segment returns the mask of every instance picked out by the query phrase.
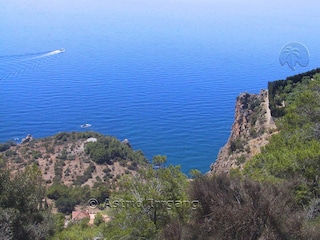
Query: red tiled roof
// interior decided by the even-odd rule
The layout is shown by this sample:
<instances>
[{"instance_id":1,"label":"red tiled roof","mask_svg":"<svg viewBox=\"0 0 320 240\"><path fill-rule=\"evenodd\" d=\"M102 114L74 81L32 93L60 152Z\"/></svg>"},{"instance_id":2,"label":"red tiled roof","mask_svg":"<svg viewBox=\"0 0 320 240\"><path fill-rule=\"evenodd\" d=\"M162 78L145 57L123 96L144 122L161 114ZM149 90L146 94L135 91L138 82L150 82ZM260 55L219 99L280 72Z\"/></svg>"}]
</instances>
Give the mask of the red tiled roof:
<instances>
[{"instance_id":1,"label":"red tiled roof","mask_svg":"<svg viewBox=\"0 0 320 240\"><path fill-rule=\"evenodd\" d=\"M89 218L90 216L88 212L84 211L72 211L72 220L81 220L85 218Z\"/></svg>"}]
</instances>

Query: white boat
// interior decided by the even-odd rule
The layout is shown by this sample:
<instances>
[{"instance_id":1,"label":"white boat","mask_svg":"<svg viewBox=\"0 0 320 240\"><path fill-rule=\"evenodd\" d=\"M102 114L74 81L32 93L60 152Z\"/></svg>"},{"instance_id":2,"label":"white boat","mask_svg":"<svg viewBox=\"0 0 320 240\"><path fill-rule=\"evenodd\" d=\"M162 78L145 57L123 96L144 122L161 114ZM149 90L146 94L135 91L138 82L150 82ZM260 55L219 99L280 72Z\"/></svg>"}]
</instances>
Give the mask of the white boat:
<instances>
[{"instance_id":1,"label":"white boat","mask_svg":"<svg viewBox=\"0 0 320 240\"><path fill-rule=\"evenodd\" d=\"M81 128L88 128L92 126L93 125L86 123L88 124L85 124L81 125Z\"/></svg>"},{"instance_id":2,"label":"white boat","mask_svg":"<svg viewBox=\"0 0 320 240\"><path fill-rule=\"evenodd\" d=\"M66 49L62 48L61 47L60 52L65 52L65 50Z\"/></svg>"}]
</instances>

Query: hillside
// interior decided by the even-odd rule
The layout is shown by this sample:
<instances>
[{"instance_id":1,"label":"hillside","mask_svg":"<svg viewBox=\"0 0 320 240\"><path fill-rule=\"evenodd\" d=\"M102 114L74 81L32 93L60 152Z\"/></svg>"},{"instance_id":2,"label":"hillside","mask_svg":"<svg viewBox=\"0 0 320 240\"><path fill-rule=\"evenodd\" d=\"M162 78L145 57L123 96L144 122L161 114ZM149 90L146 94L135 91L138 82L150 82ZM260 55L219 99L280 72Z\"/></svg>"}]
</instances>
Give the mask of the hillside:
<instances>
[{"instance_id":1,"label":"hillside","mask_svg":"<svg viewBox=\"0 0 320 240\"><path fill-rule=\"evenodd\" d=\"M320 68L312 71L268 84L268 90L263 90L258 94L243 93L236 100L235 119L228 142L220 151L217 162L212 164L210 174L201 175L196 169L191 172L192 179L188 179L178 166L166 166L166 156L153 156L153 163L157 168L147 163L141 151L134 151L127 140L121 142L114 138L91 132L83 133L61 133L45 139L33 139L30 135L19 146L9 142L0 145L0 228L0 239L49 239L53 240L68 239L141 239L172 240L251 239L255 240L292 239L320 239L320 86ZM72 219L69 225L65 225L65 214L70 216L76 205L85 207L83 220ZM46 201L47 197L55 202L58 213L52 211ZM87 199L96 201L93 207ZM96 213L95 218L88 220Z\"/></svg>"},{"instance_id":2,"label":"hillside","mask_svg":"<svg viewBox=\"0 0 320 240\"><path fill-rule=\"evenodd\" d=\"M288 108L296 99L300 93L307 89L308 83L315 81L319 76L320 70L319 68L307 72L288 77L284 80L279 80L268 83L268 90L261 90L259 94L242 93L237 97L235 107L235 117L227 143L221 148L215 162L211 164L209 174L223 173L228 173L233 169L238 169L242 170L244 166L248 161L261 152L264 146L268 144L272 135L279 133L279 129L275 122L285 115Z\"/></svg>"},{"instance_id":3,"label":"hillside","mask_svg":"<svg viewBox=\"0 0 320 240\"><path fill-rule=\"evenodd\" d=\"M48 185L58 182L68 186L75 185L87 185L92 186L96 182L105 182L114 188L114 183L122 176L126 174L134 174L139 168L144 166L147 162L142 152L133 150L128 140L120 141L115 138L92 132L78 133L72 132L70 133L59 133L51 137L39 139L33 139L30 135L22 141L23 143L16 145L14 144L8 149L2 147L3 165L8 167L13 173L22 170L25 166L33 164L38 165L44 179Z\"/></svg>"}]
</instances>

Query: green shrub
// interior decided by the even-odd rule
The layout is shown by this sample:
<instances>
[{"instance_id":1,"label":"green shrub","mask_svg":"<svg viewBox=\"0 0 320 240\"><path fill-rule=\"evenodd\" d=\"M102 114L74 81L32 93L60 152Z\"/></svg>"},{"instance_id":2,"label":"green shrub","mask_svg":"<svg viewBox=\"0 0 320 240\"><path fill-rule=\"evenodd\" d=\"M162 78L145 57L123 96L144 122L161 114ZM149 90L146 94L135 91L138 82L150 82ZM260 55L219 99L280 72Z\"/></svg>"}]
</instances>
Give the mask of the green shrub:
<instances>
[{"instance_id":1,"label":"green shrub","mask_svg":"<svg viewBox=\"0 0 320 240\"><path fill-rule=\"evenodd\" d=\"M240 155L242 156L237 157L236 162L237 165L239 165L243 164L246 160L245 156L244 155Z\"/></svg>"},{"instance_id":2,"label":"green shrub","mask_svg":"<svg viewBox=\"0 0 320 240\"><path fill-rule=\"evenodd\" d=\"M16 155L18 154L14 151L12 150L8 150L5 152L5 156L7 157L11 157Z\"/></svg>"},{"instance_id":3,"label":"green shrub","mask_svg":"<svg viewBox=\"0 0 320 240\"><path fill-rule=\"evenodd\" d=\"M61 154L58 155L57 158L63 160L67 160L68 157L66 149L64 148L61 153Z\"/></svg>"},{"instance_id":4,"label":"green shrub","mask_svg":"<svg viewBox=\"0 0 320 240\"><path fill-rule=\"evenodd\" d=\"M103 223L104 223L104 219L101 213L97 213L95 216L94 223L97 227L98 226Z\"/></svg>"},{"instance_id":5,"label":"green shrub","mask_svg":"<svg viewBox=\"0 0 320 240\"><path fill-rule=\"evenodd\" d=\"M39 151L34 151L33 149L32 154L33 159L35 159L42 158L42 153Z\"/></svg>"},{"instance_id":6,"label":"green shrub","mask_svg":"<svg viewBox=\"0 0 320 240\"><path fill-rule=\"evenodd\" d=\"M12 146L16 146L16 143L12 141L7 141L7 142L0 144L0 152L6 151L7 150Z\"/></svg>"},{"instance_id":7,"label":"green shrub","mask_svg":"<svg viewBox=\"0 0 320 240\"><path fill-rule=\"evenodd\" d=\"M23 161L23 159L19 156L17 156L13 159L15 163L22 163Z\"/></svg>"},{"instance_id":8,"label":"green shrub","mask_svg":"<svg viewBox=\"0 0 320 240\"><path fill-rule=\"evenodd\" d=\"M245 144L244 140L243 140L239 138L238 138L234 140L231 140L230 147L230 153L232 153L238 150L241 151L245 150L244 149L244 142Z\"/></svg>"},{"instance_id":9,"label":"green shrub","mask_svg":"<svg viewBox=\"0 0 320 240\"><path fill-rule=\"evenodd\" d=\"M249 133L250 135L250 137L255 138L258 136L258 135L254 127L250 127Z\"/></svg>"},{"instance_id":10,"label":"green shrub","mask_svg":"<svg viewBox=\"0 0 320 240\"><path fill-rule=\"evenodd\" d=\"M58 199L57 199L55 203L56 207L57 207L58 211L66 214L70 214L73 210L75 205L76 205L76 201L73 199L69 197L62 197Z\"/></svg>"}]
</instances>

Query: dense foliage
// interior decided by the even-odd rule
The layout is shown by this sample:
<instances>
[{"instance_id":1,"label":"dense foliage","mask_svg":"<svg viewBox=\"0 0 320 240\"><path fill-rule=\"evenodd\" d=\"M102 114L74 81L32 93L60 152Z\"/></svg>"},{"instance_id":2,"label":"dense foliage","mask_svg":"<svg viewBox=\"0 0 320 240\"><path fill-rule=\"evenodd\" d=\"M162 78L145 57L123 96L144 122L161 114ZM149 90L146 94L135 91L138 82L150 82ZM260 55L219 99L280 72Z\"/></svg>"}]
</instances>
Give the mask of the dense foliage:
<instances>
[{"instance_id":1,"label":"dense foliage","mask_svg":"<svg viewBox=\"0 0 320 240\"><path fill-rule=\"evenodd\" d=\"M45 197L45 189L40 171L36 166L28 166L25 170L20 172L13 176L9 172L8 170L0 170L0 239L4 239L8 240L12 239L16 240L37 239L47 239L49 235L53 233L54 229L54 220L44 201Z\"/></svg>"},{"instance_id":2,"label":"dense foliage","mask_svg":"<svg viewBox=\"0 0 320 240\"><path fill-rule=\"evenodd\" d=\"M121 238L130 239L136 239L140 238L153 239L162 235L162 230L172 221L182 222L186 221L188 211L192 208L191 204L188 200L187 191L187 177L181 172L179 167L170 166L168 167L155 170L150 167L146 170L135 176L127 176L122 179L119 192L113 195L108 203L111 209L113 219L108 227L109 233L117 239Z\"/></svg>"},{"instance_id":3,"label":"dense foliage","mask_svg":"<svg viewBox=\"0 0 320 240\"><path fill-rule=\"evenodd\" d=\"M95 220L93 226L89 226L83 221L69 225L68 228L57 231L53 239L92 239L95 237L102 237L102 239L177 239L175 234L181 234L181 231L174 231L178 227L187 224L189 213L195 209L198 205L190 201L187 192L188 186L187 177L183 174L178 166L171 166L154 169L151 165L135 175L125 175L120 181L118 191L111 193L110 197L105 199L97 197L98 202L103 203L104 211L111 217L111 221L106 224L100 214ZM67 194L67 188L62 186L55 186L50 189L48 193L51 198L58 198ZM154 162L160 161L163 165L165 162L165 156L155 156ZM91 198L96 196L91 193ZM71 189L71 192L75 190Z\"/></svg>"},{"instance_id":4,"label":"dense foliage","mask_svg":"<svg viewBox=\"0 0 320 240\"><path fill-rule=\"evenodd\" d=\"M230 177L223 175L212 177L205 176L195 179L191 186L190 191L192 198L199 199L201 208L197 209L192 215L190 223L187 229L189 235L185 239L254 239L303 239L304 236L302 220L303 216L302 211L294 200L292 186L288 184L280 184L260 183L247 178Z\"/></svg>"},{"instance_id":5,"label":"dense foliage","mask_svg":"<svg viewBox=\"0 0 320 240\"><path fill-rule=\"evenodd\" d=\"M320 164L320 110L320 75L315 75L312 81L306 83L303 90L296 94L295 100L287 107L285 116L278 121L280 133L272 137L270 143L263 149L262 153L258 155L246 165L244 173L258 180L271 180L276 181L288 179L294 179L299 180L300 184L297 188L297 196L300 202L306 205L312 198L319 198L320 184L319 180Z\"/></svg>"},{"instance_id":6,"label":"dense foliage","mask_svg":"<svg viewBox=\"0 0 320 240\"><path fill-rule=\"evenodd\" d=\"M99 164L104 164L112 165L116 161L122 161L120 160L131 161L137 164L133 166L137 166L138 163L144 165L147 161L142 152L140 151L135 151L129 146L113 137L108 136L106 137L102 137L96 142L90 142L86 144L85 152L90 155L91 159L95 162Z\"/></svg>"},{"instance_id":7,"label":"dense foliage","mask_svg":"<svg viewBox=\"0 0 320 240\"><path fill-rule=\"evenodd\" d=\"M285 112L285 107L289 105L295 99L296 95L303 91L309 82L313 79L319 79L320 68L318 68L313 70L300 74L288 77L284 80L273 81L268 83L269 105L271 111L272 117L280 117L284 116Z\"/></svg>"},{"instance_id":8,"label":"dense foliage","mask_svg":"<svg viewBox=\"0 0 320 240\"><path fill-rule=\"evenodd\" d=\"M107 184L102 182L98 183L95 183L93 187L91 188L87 185L83 187L77 186L68 187L60 183L55 183L48 188L47 194L48 198L55 200L55 204L59 212L65 213L66 214L70 214L74 209L74 205L83 205L87 203L89 199L94 198L100 202L104 202L106 198L108 198L110 194L110 191Z\"/></svg>"},{"instance_id":9,"label":"dense foliage","mask_svg":"<svg viewBox=\"0 0 320 240\"><path fill-rule=\"evenodd\" d=\"M187 230L193 236L189 239L319 239L320 235L318 231L320 224L320 137L320 78L319 69L312 71L269 84L269 91L271 87L270 103L276 116L281 118L277 118L277 125L280 132L272 137L269 144L256 156L246 164L243 171L233 170L231 176L198 177L193 181L189 190L192 198L199 199L201 208L191 215ZM240 143L234 142L232 148L239 148Z\"/></svg>"}]
</instances>

